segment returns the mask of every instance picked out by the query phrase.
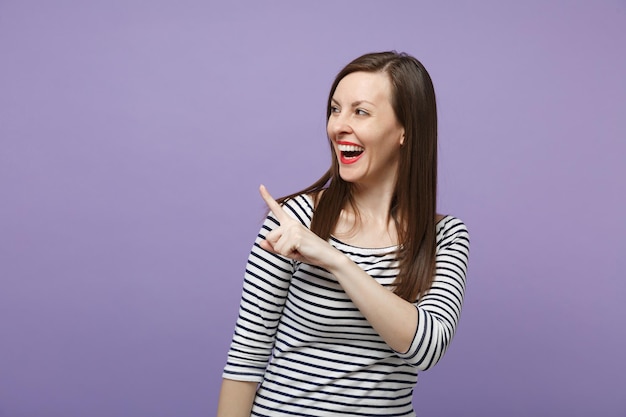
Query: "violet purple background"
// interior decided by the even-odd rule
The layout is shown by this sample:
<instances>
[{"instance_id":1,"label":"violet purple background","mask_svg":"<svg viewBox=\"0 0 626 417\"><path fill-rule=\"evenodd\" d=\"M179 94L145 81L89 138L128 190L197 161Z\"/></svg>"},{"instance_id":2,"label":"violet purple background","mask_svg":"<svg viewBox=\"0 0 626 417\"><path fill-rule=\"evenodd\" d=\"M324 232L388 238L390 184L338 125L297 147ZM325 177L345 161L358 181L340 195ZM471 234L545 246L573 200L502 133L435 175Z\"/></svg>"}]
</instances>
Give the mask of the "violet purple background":
<instances>
[{"instance_id":1,"label":"violet purple background","mask_svg":"<svg viewBox=\"0 0 626 417\"><path fill-rule=\"evenodd\" d=\"M213 416L221 375L236 316L246 256L265 211L256 189L262 181L276 196L294 191L316 180L329 163L324 124L325 96L336 72L351 59L365 52L395 49L415 54L429 69L437 90L440 116L440 211L461 217L471 229L472 249L466 303L458 334L442 363L419 378L414 401L419 416L626 416L625 246L626 226L626 1L438 2L298 1L40 1L0 0L0 417L87 416Z\"/></svg>"}]
</instances>

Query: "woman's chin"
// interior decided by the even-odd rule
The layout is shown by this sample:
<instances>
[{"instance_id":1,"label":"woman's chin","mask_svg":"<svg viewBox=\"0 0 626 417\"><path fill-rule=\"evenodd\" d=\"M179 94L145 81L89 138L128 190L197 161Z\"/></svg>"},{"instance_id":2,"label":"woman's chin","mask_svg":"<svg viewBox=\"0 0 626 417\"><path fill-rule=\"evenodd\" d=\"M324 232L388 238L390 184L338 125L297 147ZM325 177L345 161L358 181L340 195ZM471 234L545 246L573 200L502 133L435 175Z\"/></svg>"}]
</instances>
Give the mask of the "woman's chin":
<instances>
[{"instance_id":1,"label":"woman's chin","mask_svg":"<svg viewBox=\"0 0 626 417\"><path fill-rule=\"evenodd\" d=\"M345 172L349 170L347 170L340 168L339 171L339 175L341 179L345 182L351 183L355 183L358 182L359 177L352 172Z\"/></svg>"}]
</instances>

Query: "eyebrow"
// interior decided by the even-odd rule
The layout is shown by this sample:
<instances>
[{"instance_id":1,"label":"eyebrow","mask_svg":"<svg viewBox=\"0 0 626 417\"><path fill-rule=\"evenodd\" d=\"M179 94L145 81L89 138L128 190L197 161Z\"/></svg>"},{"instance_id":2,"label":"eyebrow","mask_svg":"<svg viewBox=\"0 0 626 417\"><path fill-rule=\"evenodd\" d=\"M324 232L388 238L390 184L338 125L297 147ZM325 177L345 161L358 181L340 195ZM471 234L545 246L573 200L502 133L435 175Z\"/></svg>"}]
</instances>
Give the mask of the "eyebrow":
<instances>
[{"instance_id":1,"label":"eyebrow","mask_svg":"<svg viewBox=\"0 0 626 417\"><path fill-rule=\"evenodd\" d=\"M369 104L375 107L377 106L373 103L369 101L365 100L359 100L352 103L351 106L353 108L357 107L362 104L365 103ZM336 104L340 104L335 98L331 98L331 102L335 103Z\"/></svg>"}]
</instances>

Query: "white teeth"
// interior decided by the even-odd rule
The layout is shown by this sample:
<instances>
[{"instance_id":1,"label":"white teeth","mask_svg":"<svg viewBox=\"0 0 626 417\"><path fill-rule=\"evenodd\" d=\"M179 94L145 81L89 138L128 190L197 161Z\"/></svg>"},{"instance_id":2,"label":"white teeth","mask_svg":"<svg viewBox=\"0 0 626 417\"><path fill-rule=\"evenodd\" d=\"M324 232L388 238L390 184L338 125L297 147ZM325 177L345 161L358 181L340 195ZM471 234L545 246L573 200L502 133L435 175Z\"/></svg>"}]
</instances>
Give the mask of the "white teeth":
<instances>
[{"instance_id":1,"label":"white teeth","mask_svg":"<svg viewBox=\"0 0 626 417\"><path fill-rule=\"evenodd\" d=\"M359 152L364 150L362 147L354 145L346 145L340 144L339 143L338 148L341 152Z\"/></svg>"}]
</instances>

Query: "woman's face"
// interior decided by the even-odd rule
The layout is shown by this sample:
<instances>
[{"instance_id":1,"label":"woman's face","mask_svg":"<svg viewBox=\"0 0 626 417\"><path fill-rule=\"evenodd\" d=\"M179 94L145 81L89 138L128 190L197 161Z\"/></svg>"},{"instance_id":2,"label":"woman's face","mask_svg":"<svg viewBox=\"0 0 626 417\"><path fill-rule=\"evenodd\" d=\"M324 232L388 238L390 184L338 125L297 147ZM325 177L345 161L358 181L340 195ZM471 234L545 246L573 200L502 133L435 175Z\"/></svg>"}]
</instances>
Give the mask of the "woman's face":
<instances>
[{"instance_id":1,"label":"woman's face","mask_svg":"<svg viewBox=\"0 0 626 417\"><path fill-rule=\"evenodd\" d=\"M354 72L347 75L338 84L331 101L331 110L327 125L327 132L337 155L341 178L345 181L365 186L388 185L395 185L399 158L399 152L404 139L404 129L397 120L391 103L392 97L392 88L387 73Z\"/></svg>"}]
</instances>

